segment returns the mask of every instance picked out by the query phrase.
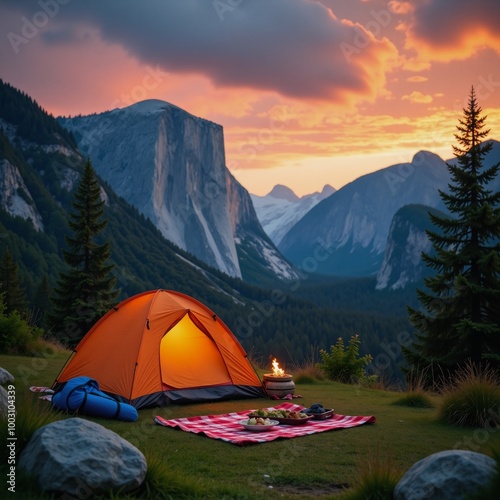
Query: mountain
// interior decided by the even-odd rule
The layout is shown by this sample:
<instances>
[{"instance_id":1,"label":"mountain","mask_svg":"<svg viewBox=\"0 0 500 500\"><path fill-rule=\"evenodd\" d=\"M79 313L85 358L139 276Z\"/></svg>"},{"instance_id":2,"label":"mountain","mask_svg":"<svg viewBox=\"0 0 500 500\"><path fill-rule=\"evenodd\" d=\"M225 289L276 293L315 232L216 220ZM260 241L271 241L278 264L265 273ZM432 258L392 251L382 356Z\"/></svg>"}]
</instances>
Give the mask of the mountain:
<instances>
[{"instance_id":1,"label":"mountain","mask_svg":"<svg viewBox=\"0 0 500 500\"><path fill-rule=\"evenodd\" d=\"M279 245L286 233L313 207L322 200L334 193L335 189L329 185L325 185L321 192L317 192L306 195L300 198L288 187L281 185L276 185L267 195L263 196L251 195L252 201L258 218L263 228L275 245Z\"/></svg>"},{"instance_id":2,"label":"mountain","mask_svg":"<svg viewBox=\"0 0 500 500\"><path fill-rule=\"evenodd\" d=\"M377 275L376 289L381 290L387 288L393 290L401 289L411 283L417 283L429 272L421 258L422 252L431 253L432 245L426 233L427 229L434 228L429 217L429 212L437 213L438 211L424 205L406 205L398 210L394 216L390 228L382 264Z\"/></svg>"},{"instance_id":3,"label":"mountain","mask_svg":"<svg viewBox=\"0 0 500 500\"><path fill-rule=\"evenodd\" d=\"M125 199L151 221L168 240L213 267L233 277L243 277L253 275L290 279L297 276L292 267L280 254L261 228L247 191L239 184L226 167L222 127L210 121L196 117L176 106L160 100L146 100L125 108L93 115L59 119L59 123L72 132L82 152L92 158L94 168L99 175L117 194Z\"/></svg>"},{"instance_id":4,"label":"mountain","mask_svg":"<svg viewBox=\"0 0 500 500\"><path fill-rule=\"evenodd\" d=\"M375 290L374 277L355 280L306 275L291 281L274 280L268 288L253 285L215 269L168 241L152 223L134 207L115 193L109 184L99 179L107 224L101 238L111 244L110 259L120 292L120 300L145 291L158 288L171 289L190 295L207 305L226 323L255 361L266 363L271 353L282 363L301 363L320 349L328 349L341 335L347 343L353 332L363 332L361 355L372 353L375 359L382 344L396 340L399 332L410 330L405 307L410 297L407 290L402 293L385 290ZM85 162L85 155L79 150L74 137L27 95L0 80L0 257L7 249L12 253L22 279L33 320L44 327L50 336L52 332L41 316L50 308L50 291L41 286L46 278L51 289L62 270L68 270L61 254L66 247L65 236L72 233L68 227L68 211L72 210L73 195ZM231 226L237 232L240 224L248 228L251 201L249 197L238 205L239 212L232 211ZM245 265L261 258L251 238L237 246L246 250L240 265L244 275ZM229 181L228 195L230 200L241 197L240 186ZM261 265L255 272L256 279L264 279L265 268ZM266 242L264 236L257 234L260 242ZM397 358L390 363L396 368ZM263 231L259 224L254 231Z\"/></svg>"},{"instance_id":5,"label":"mountain","mask_svg":"<svg viewBox=\"0 0 500 500\"><path fill-rule=\"evenodd\" d=\"M326 274L344 276L364 276L377 274L381 266L393 217L400 208L409 204L419 204L445 211L446 209L439 195L439 190L447 191L450 180L446 162L431 152L421 151L415 155L410 163L397 164L361 177L340 189L310 210L285 236L278 246L281 252L294 264L310 271ZM500 159L500 143L492 140L493 148L485 159L485 166L491 165ZM491 189L500 190L500 177L491 182Z\"/></svg>"}]
</instances>

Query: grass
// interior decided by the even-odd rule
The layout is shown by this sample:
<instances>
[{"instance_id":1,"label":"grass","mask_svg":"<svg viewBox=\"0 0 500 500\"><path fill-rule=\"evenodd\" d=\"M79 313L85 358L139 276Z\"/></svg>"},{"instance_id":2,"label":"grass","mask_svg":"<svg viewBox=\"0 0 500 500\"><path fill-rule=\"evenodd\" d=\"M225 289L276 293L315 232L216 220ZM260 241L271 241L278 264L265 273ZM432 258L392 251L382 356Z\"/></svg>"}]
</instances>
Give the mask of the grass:
<instances>
[{"instance_id":1,"label":"grass","mask_svg":"<svg viewBox=\"0 0 500 500\"><path fill-rule=\"evenodd\" d=\"M425 392L421 391L409 391L392 403L395 405L411 407L416 408L433 408L434 404L430 398Z\"/></svg>"},{"instance_id":2,"label":"grass","mask_svg":"<svg viewBox=\"0 0 500 500\"><path fill-rule=\"evenodd\" d=\"M445 387L438 417L443 422L459 426L496 428L500 423L500 387L498 374L490 368L478 368L469 363L457 372L453 383Z\"/></svg>"},{"instance_id":3,"label":"grass","mask_svg":"<svg viewBox=\"0 0 500 500\"><path fill-rule=\"evenodd\" d=\"M375 452L365 455L360 455L358 462L358 467L353 482L352 489L344 494L345 500L383 500L392 498L394 490L398 482L402 475L402 471L398 467L393 461L390 453L384 456L376 449Z\"/></svg>"},{"instance_id":4,"label":"grass","mask_svg":"<svg viewBox=\"0 0 500 500\"><path fill-rule=\"evenodd\" d=\"M134 497L147 498L159 498L158 489L165 494L164 498L186 498L297 499L343 497L355 491L354 487L364 466L358 456L372 456L389 457L399 471L405 472L417 461L434 452L457 447L490 454L491 445L500 445L500 433L482 432L479 440L472 429L466 430L437 421L437 410L433 408L419 408L394 405L402 393L352 386L319 379L313 384L296 384L296 393L304 397L293 401L307 406L317 402L340 413L350 415L376 415L376 424L269 443L240 447L201 436L158 426L152 421L155 415L171 418L223 413L270 406L279 402L267 399L245 400L172 406L139 410L139 421L132 423L87 417L92 420L117 433L139 448L150 461L147 481ZM29 385L51 385L67 358L60 353L54 353L44 358L36 358L0 355L0 365L15 376L16 403L23 404L23 398L32 398ZM55 419L69 417L49 410ZM23 485L18 480L17 488L21 494ZM436 403L441 402L442 396L436 396ZM38 498L25 494L22 498ZM3 459L0 466L6 467Z\"/></svg>"}]
</instances>

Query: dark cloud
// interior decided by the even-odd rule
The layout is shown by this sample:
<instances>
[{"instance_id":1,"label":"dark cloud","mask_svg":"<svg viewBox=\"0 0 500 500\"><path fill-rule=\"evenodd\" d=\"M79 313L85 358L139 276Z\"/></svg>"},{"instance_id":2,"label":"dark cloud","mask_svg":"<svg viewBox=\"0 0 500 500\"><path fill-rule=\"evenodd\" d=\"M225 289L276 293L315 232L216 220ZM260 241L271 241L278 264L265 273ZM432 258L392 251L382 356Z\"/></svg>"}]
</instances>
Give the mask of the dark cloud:
<instances>
[{"instance_id":1,"label":"dark cloud","mask_svg":"<svg viewBox=\"0 0 500 500\"><path fill-rule=\"evenodd\" d=\"M81 37L76 33L76 31L68 27L69 28L53 29L49 29L41 33L41 37L45 43L51 45L55 45L73 43L77 43L81 41Z\"/></svg>"},{"instance_id":2,"label":"dark cloud","mask_svg":"<svg viewBox=\"0 0 500 500\"><path fill-rule=\"evenodd\" d=\"M432 0L411 2L415 9L414 16L413 32L415 36L437 47L454 46L466 34L475 28L480 28L498 36L500 21L500 2L496 0Z\"/></svg>"},{"instance_id":3,"label":"dark cloud","mask_svg":"<svg viewBox=\"0 0 500 500\"><path fill-rule=\"evenodd\" d=\"M121 44L131 54L146 63L160 66L167 71L205 74L217 85L247 87L276 91L287 96L340 100L346 93L353 92L359 95L372 95L372 87L383 79L388 57L394 56L394 47L386 40L374 40L362 27L340 21L322 4L309 0L149 0L140 2L136 0L110 0L103 2L64 2L53 17L57 23L85 23L98 29L104 40ZM23 9L28 18L45 3L57 4L57 0L42 0L35 2L5 0L14 9ZM51 32L49 28L44 38L47 43L62 42L71 32Z\"/></svg>"}]
</instances>

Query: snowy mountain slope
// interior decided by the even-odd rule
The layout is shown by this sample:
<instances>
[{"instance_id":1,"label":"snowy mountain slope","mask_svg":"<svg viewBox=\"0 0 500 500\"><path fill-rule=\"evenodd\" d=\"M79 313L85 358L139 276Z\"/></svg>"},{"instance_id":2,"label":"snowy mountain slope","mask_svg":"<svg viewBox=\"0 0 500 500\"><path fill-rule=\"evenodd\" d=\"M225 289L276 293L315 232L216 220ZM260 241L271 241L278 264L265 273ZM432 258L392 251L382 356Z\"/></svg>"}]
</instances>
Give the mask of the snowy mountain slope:
<instances>
[{"instance_id":1,"label":"snowy mountain slope","mask_svg":"<svg viewBox=\"0 0 500 500\"><path fill-rule=\"evenodd\" d=\"M271 192L264 196L259 196L251 194L252 201L259 220L264 230L275 244L278 245L289 230L312 208L322 200L335 192L335 189L329 185L325 185L322 191L313 193L299 198L292 190L285 186L281 185L276 185Z\"/></svg>"}]
</instances>

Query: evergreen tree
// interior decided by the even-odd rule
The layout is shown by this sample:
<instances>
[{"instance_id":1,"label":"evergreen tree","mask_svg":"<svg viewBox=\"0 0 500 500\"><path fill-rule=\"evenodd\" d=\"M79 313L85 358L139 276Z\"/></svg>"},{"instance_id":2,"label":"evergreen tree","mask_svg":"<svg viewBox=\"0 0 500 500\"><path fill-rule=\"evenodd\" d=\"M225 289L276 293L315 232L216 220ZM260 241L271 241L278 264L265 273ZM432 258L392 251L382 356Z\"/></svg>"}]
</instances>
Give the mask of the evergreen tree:
<instances>
[{"instance_id":1,"label":"evergreen tree","mask_svg":"<svg viewBox=\"0 0 500 500\"><path fill-rule=\"evenodd\" d=\"M409 308L410 321L418 329L412 349L405 349L405 356L410 365L410 370L420 374L429 364L440 368L448 376L462 363L468 359L479 365L490 360L496 367L500 365L500 242L500 192L493 192L487 188L488 183L498 175L500 163L487 168L483 167L484 156L490 151L492 144L484 141L489 131L484 129L486 117L482 113L472 87L467 108L463 110L463 118L459 120L455 137L459 145L453 147L457 163L447 165L451 178L448 194L440 191L440 196L451 213L451 217L429 214L436 230L426 231L435 249L432 254L423 254L423 261L437 273L425 280L428 291L417 290L419 300L426 312Z\"/></svg>"},{"instance_id":2,"label":"evergreen tree","mask_svg":"<svg viewBox=\"0 0 500 500\"><path fill-rule=\"evenodd\" d=\"M0 291L5 294L4 299L5 313L8 314L14 311L18 311L21 315L27 313L27 306L25 292L22 285L22 280L19 274L18 266L14 260L12 253L7 249L0 264Z\"/></svg>"},{"instance_id":3,"label":"evergreen tree","mask_svg":"<svg viewBox=\"0 0 500 500\"><path fill-rule=\"evenodd\" d=\"M49 282L48 274L44 273L36 288L33 300L33 307L34 311L33 315L35 326L45 327L45 318L49 316L52 304L50 299L52 292Z\"/></svg>"},{"instance_id":4,"label":"evergreen tree","mask_svg":"<svg viewBox=\"0 0 500 500\"><path fill-rule=\"evenodd\" d=\"M90 161L88 159L75 194L69 219L69 226L74 236L65 236L69 250L63 251L64 260L69 267L69 271L61 273L56 285L53 301L52 326L54 335L69 346L75 346L95 322L111 307L118 292L115 288L116 281L111 272L113 265L107 265L106 262L110 256L110 242L98 244L96 239L106 226L108 220L104 219L104 203L101 199L101 191Z\"/></svg>"}]
</instances>

